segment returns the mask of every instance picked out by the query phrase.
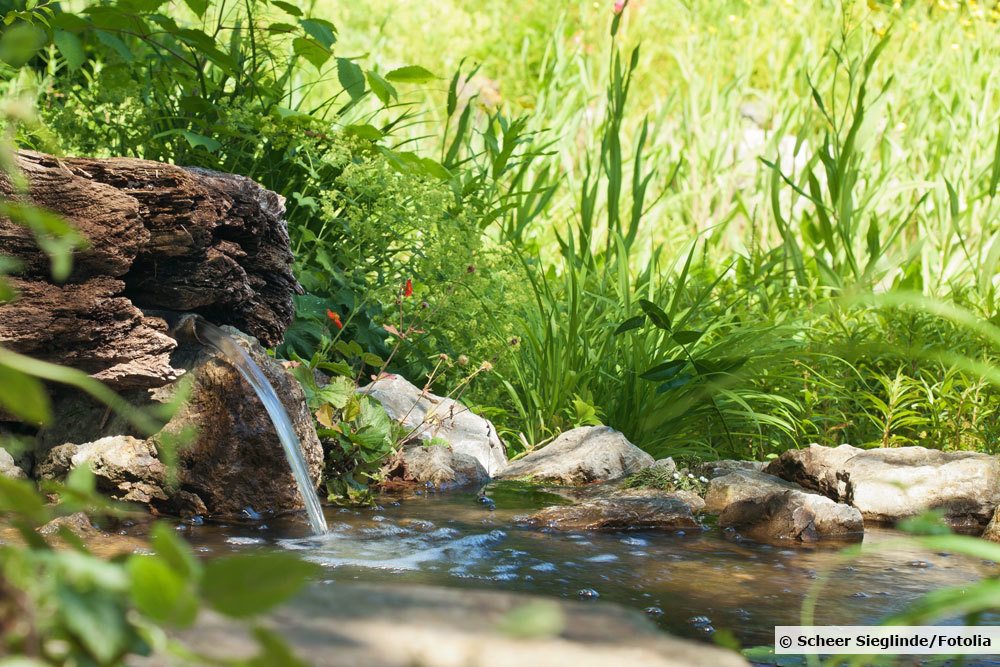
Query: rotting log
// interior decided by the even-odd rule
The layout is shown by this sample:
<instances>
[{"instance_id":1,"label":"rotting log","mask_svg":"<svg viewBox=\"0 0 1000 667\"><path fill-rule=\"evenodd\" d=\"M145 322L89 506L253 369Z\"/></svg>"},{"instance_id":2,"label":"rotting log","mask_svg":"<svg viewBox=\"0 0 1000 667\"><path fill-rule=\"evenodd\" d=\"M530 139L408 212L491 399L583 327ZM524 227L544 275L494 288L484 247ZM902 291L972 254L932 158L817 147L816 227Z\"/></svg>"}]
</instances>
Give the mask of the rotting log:
<instances>
[{"instance_id":1,"label":"rotting log","mask_svg":"<svg viewBox=\"0 0 1000 667\"><path fill-rule=\"evenodd\" d=\"M282 198L245 177L136 159L61 158L25 151L18 153L17 163L27 179L30 203L63 216L87 239L87 246L74 253L72 273L62 285L53 282L47 257L37 246L30 230L0 216L0 254L17 257L23 265L19 273L7 279L20 295L16 301L0 306L0 345L33 356L82 369L118 390L163 386L181 374L169 362L176 343L167 335L165 321L142 311L156 309L199 313L212 322L232 325L271 346L279 343L293 316L292 296L301 290L291 271L292 260ZM17 198L8 179L0 177L0 196Z\"/></svg>"}]
</instances>

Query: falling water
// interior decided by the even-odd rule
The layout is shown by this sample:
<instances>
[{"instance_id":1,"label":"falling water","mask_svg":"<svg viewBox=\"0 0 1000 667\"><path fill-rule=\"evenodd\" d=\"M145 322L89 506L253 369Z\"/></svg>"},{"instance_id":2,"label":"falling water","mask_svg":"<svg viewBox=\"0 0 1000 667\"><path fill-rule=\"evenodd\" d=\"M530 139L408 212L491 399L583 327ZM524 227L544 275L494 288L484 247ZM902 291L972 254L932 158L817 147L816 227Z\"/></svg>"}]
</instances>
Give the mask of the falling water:
<instances>
[{"instance_id":1,"label":"falling water","mask_svg":"<svg viewBox=\"0 0 1000 667\"><path fill-rule=\"evenodd\" d=\"M312 485L300 441L295 432L288 413L261 369L241 346L217 327L198 316L185 317L178 328L189 327L197 340L217 350L249 383L263 404L274 425L306 509L311 530L318 535L328 532L327 526L318 497Z\"/></svg>"}]
</instances>

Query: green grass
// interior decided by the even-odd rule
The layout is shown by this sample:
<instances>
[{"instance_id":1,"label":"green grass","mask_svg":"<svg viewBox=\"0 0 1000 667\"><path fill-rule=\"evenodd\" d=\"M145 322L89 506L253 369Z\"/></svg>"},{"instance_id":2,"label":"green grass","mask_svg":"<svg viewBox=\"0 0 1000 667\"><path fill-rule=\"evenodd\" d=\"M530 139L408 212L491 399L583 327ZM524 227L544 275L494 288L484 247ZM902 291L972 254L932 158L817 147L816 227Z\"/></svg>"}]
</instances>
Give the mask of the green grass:
<instances>
[{"instance_id":1,"label":"green grass","mask_svg":"<svg viewBox=\"0 0 1000 667\"><path fill-rule=\"evenodd\" d=\"M555 188L543 210L486 229L500 241L515 235L535 298L517 307L523 345L498 366L506 393L487 385L469 396L507 410L497 421L535 443L579 420L581 401L647 449L658 453L759 456L808 442L992 448L996 391L970 372L916 358L916 350L941 346L992 360L987 346L946 323L911 312L844 305L836 299L859 292L907 289L964 305L988 320L996 316L998 130L997 11L958 4L739 2L633 2L625 11L617 41L624 58L639 45L627 101L616 109L612 48L610 3L374 2L363 7L317 5L341 27L341 49L361 53L376 67L414 60L446 77L464 61L480 66L466 88L479 93L475 117L498 110L511 117L523 114L543 151L512 191L540 176ZM433 155L445 118L446 81L408 97L418 122L406 130L417 145ZM640 298L661 305L680 329L699 330L693 357L673 332L649 326L616 336L615 327L639 313ZM691 356L665 392L641 377L654 366ZM695 361L746 360L737 373L695 373ZM642 196L637 225L632 201Z\"/></svg>"}]
</instances>

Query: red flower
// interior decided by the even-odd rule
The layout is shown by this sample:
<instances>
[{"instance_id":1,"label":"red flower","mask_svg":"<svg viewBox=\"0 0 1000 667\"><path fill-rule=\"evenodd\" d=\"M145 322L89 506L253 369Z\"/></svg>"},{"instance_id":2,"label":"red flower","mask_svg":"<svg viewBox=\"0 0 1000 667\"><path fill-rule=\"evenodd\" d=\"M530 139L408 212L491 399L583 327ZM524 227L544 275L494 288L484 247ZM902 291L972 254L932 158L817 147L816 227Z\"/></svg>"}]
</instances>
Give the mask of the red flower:
<instances>
[{"instance_id":1,"label":"red flower","mask_svg":"<svg viewBox=\"0 0 1000 667\"><path fill-rule=\"evenodd\" d=\"M407 279L404 290L403 294L404 298L407 298L413 295L413 288L412 279Z\"/></svg>"},{"instance_id":2,"label":"red flower","mask_svg":"<svg viewBox=\"0 0 1000 667\"><path fill-rule=\"evenodd\" d=\"M620 14L623 12L627 2L626 0L620 0L614 3L613 12L615 15Z\"/></svg>"},{"instance_id":3,"label":"red flower","mask_svg":"<svg viewBox=\"0 0 1000 667\"><path fill-rule=\"evenodd\" d=\"M333 311L328 309L326 314L329 320L339 329L343 329L343 324L339 314Z\"/></svg>"}]
</instances>

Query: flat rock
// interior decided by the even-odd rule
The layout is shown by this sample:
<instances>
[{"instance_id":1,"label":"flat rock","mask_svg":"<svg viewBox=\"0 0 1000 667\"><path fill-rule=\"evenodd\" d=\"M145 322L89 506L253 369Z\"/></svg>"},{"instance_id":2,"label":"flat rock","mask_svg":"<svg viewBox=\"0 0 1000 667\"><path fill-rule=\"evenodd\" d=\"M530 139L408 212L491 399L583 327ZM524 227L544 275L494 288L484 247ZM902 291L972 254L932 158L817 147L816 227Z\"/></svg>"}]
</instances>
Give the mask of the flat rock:
<instances>
[{"instance_id":1,"label":"flat rock","mask_svg":"<svg viewBox=\"0 0 1000 667\"><path fill-rule=\"evenodd\" d=\"M442 397L423 391L399 375L387 374L358 391L370 396L381 404L389 416L409 431L407 439L431 440L438 439L448 444L456 456L470 457L476 460L489 477L495 477L507 464L506 449L491 421L477 415L464 405L450 398Z\"/></svg>"},{"instance_id":2,"label":"flat rock","mask_svg":"<svg viewBox=\"0 0 1000 667\"><path fill-rule=\"evenodd\" d=\"M979 531L989 522L1000 502L1000 458L973 452L947 452L919 447L886 448L866 450L846 445L833 448L813 444L804 449L786 451L768 466L767 471L859 509L866 521L890 524L928 510L939 510L954 528Z\"/></svg>"},{"instance_id":3,"label":"flat rock","mask_svg":"<svg viewBox=\"0 0 1000 667\"><path fill-rule=\"evenodd\" d=\"M570 664L576 667L607 667L611 665L641 665L645 667L687 667L694 665L733 667L748 665L739 654L707 644L668 636L637 612L604 602L572 602L494 591L464 590L426 586L332 583L312 586L296 599L265 618L263 624L281 636L300 657L315 667L412 667L417 664L438 667L538 667ZM258 652L246 625L207 611L200 613L197 625L177 634L192 650L212 656L249 660ZM548 618L549 631L525 637L512 628L512 620L528 608ZM134 667L163 667L180 663L178 659L161 654L132 661Z\"/></svg>"},{"instance_id":4,"label":"flat rock","mask_svg":"<svg viewBox=\"0 0 1000 667\"><path fill-rule=\"evenodd\" d=\"M814 542L823 539L861 539L863 535L863 522L861 514L857 509L834 501L820 494L808 492L795 485L767 474L750 470L739 470L712 480L706 497L706 508L719 514L719 526L725 528L732 528L745 535L766 541L775 540L802 543Z\"/></svg>"},{"instance_id":5,"label":"flat rock","mask_svg":"<svg viewBox=\"0 0 1000 667\"><path fill-rule=\"evenodd\" d=\"M548 445L511 463L499 476L510 479L529 479L535 481L571 485L610 481L629 475L652 465L655 459L634 445L620 432L605 426L586 426L572 429L561 434Z\"/></svg>"},{"instance_id":6,"label":"flat rock","mask_svg":"<svg viewBox=\"0 0 1000 667\"><path fill-rule=\"evenodd\" d=\"M593 499L575 505L555 506L543 509L524 519L526 524L563 530L680 530L700 528L700 525L693 515L693 508L681 494L655 490L630 489L616 492L607 496Z\"/></svg>"}]
</instances>

